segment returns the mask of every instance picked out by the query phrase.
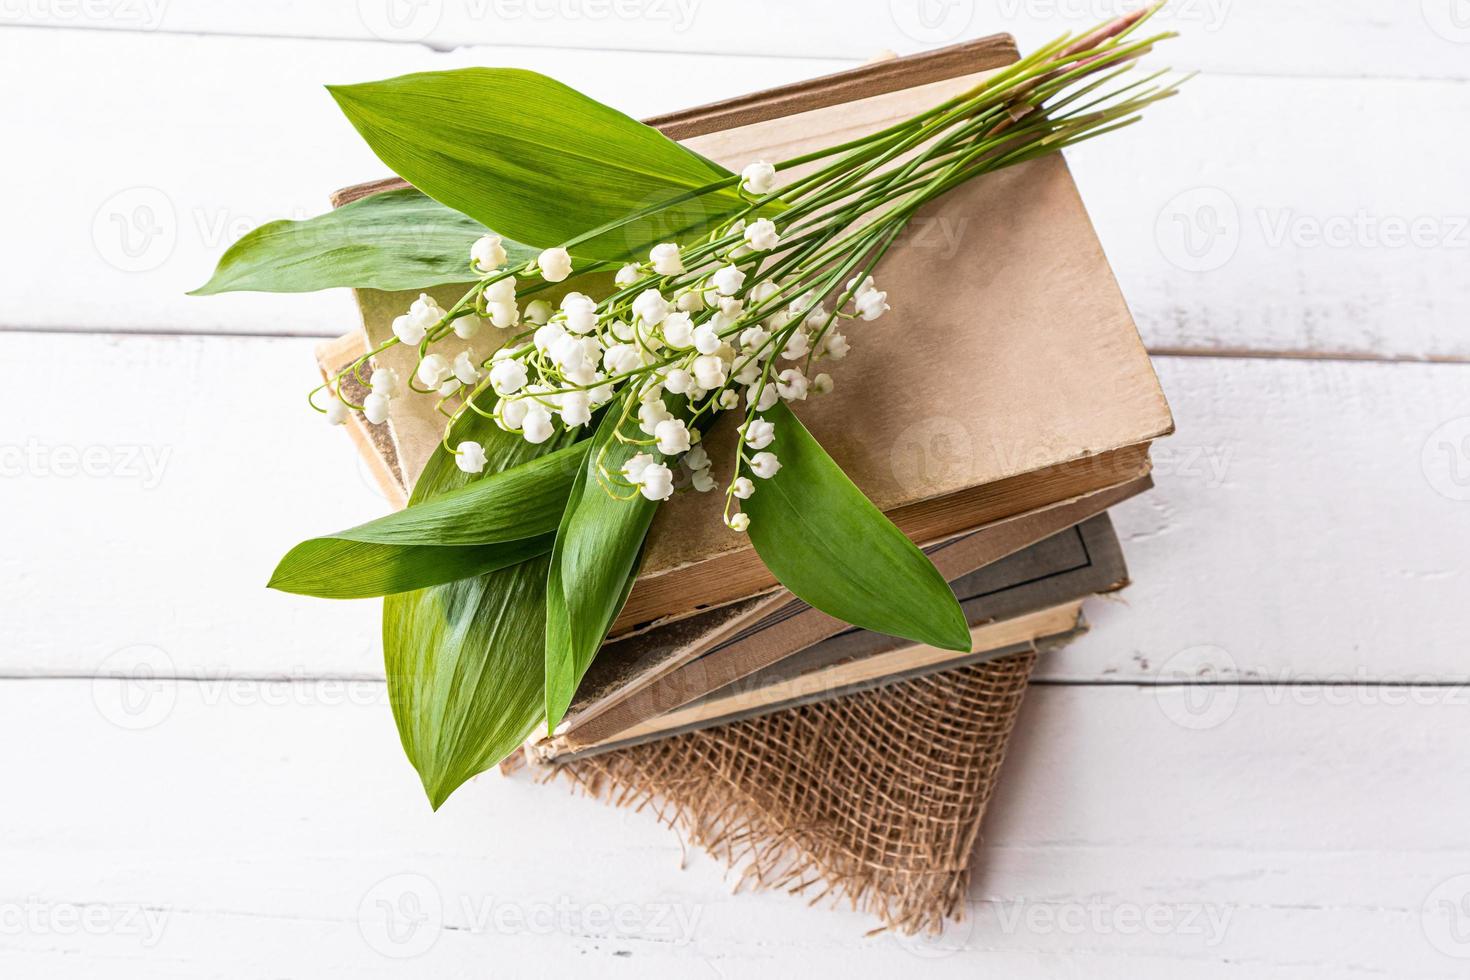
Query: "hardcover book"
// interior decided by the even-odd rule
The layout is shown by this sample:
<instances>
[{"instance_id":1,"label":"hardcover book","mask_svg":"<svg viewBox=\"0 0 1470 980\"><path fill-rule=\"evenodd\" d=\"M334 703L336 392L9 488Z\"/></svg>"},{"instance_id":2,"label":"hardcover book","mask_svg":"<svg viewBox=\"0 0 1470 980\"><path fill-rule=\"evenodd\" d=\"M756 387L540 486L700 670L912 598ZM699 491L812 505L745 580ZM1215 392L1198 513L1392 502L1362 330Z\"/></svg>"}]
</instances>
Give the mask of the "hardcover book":
<instances>
[{"instance_id":1,"label":"hardcover book","mask_svg":"<svg viewBox=\"0 0 1470 980\"><path fill-rule=\"evenodd\" d=\"M924 546L1138 479L1148 473L1148 444L1173 428L1159 385L1064 162L1052 154L963 185L919 214L910 233L876 271L894 310L865 331L844 365L836 391L798 404L798 414L845 472L912 539ZM754 158L778 159L880 128L968 88L1017 56L1009 37L992 37L649 120L693 149L735 170ZM615 636L773 591L777 584L743 536L729 532L718 519L719 495L682 494L659 509L638 581L612 630ZM395 450L396 478L410 486L441 437L443 421L423 399L397 399L384 434ZM412 295L358 290L367 343L382 341ZM338 192L337 204L403 184L382 181ZM723 459L733 430L718 424L709 437L711 457ZM396 346L381 357L406 377L413 351ZM486 327L474 341L486 356L497 332ZM439 297L450 302L461 291L448 286Z\"/></svg>"}]
</instances>

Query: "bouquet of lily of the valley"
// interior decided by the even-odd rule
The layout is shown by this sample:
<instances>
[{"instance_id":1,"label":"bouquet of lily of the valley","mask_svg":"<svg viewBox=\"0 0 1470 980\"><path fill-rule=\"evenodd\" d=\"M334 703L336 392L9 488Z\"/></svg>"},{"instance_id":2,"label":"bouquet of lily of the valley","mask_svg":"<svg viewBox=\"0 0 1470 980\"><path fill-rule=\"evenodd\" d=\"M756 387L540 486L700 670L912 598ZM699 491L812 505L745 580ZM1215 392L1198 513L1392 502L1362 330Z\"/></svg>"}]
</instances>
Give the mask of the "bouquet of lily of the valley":
<instances>
[{"instance_id":1,"label":"bouquet of lily of the valley","mask_svg":"<svg viewBox=\"0 0 1470 980\"><path fill-rule=\"evenodd\" d=\"M404 746L436 808L461 783L506 757L540 726L557 727L636 580L645 537L658 504L678 492L722 494L729 534L745 534L777 580L802 600L848 623L946 649L969 650L969 626L951 590L927 558L858 490L804 428L789 406L832 390L834 366L889 310L879 264L919 209L964 182L1132 123L1145 105L1173 94L1177 83L1129 75L1136 59L1165 35L1137 37L1152 8L1050 44L937 106L881 131L782 162L755 161L733 174L613 109L537 73L497 68L433 72L329 90L378 157L413 187L374 195L309 221L269 223L228 250L204 293L238 290L301 291L340 286L401 290L465 283L463 295L446 310L425 293L393 322L391 337L312 393L311 405L335 425L360 412L368 424L384 423L393 399L430 398L444 417L443 438L402 512L294 547L275 570L273 588L334 598L384 596L383 635L390 696ZM703 436L723 414L739 432L731 458L711 458ZM405 377L373 360L394 344L417 351L416 368ZM663 230L655 240L638 240L651 223Z\"/></svg>"}]
</instances>

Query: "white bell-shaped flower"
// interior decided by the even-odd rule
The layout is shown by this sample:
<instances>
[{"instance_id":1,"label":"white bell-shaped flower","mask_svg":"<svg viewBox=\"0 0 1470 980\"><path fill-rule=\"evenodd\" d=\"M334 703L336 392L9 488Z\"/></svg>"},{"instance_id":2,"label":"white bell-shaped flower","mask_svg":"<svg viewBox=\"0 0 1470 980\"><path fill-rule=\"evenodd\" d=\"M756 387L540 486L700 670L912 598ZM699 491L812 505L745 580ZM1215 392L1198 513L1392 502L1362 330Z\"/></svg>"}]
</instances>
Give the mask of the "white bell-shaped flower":
<instances>
[{"instance_id":1,"label":"white bell-shaped flower","mask_svg":"<svg viewBox=\"0 0 1470 980\"><path fill-rule=\"evenodd\" d=\"M558 247L545 250L538 256L537 264L544 279L549 282L560 282L568 278L572 270L571 257L565 248Z\"/></svg>"},{"instance_id":2,"label":"white bell-shaped flower","mask_svg":"<svg viewBox=\"0 0 1470 980\"><path fill-rule=\"evenodd\" d=\"M837 331L830 331L823 336L820 353L835 360L841 360L846 357L850 349L849 342L845 335Z\"/></svg>"},{"instance_id":3,"label":"white bell-shaped flower","mask_svg":"<svg viewBox=\"0 0 1470 980\"><path fill-rule=\"evenodd\" d=\"M694 385L694 380L689 371L681 368L676 368L667 372L664 377L664 387L673 394L687 394Z\"/></svg>"},{"instance_id":4,"label":"white bell-shaped flower","mask_svg":"<svg viewBox=\"0 0 1470 980\"><path fill-rule=\"evenodd\" d=\"M639 408L638 414L640 428L646 435L655 436L658 424L673 417L661 399L642 402Z\"/></svg>"},{"instance_id":5,"label":"white bell-shaped flower","mask_svg":"<svg viewBox=\"0 0 1470 980\"><path fill-rule=\"evenodd\" d=\"M389 399L402 396L403 386L400 376L393 368L380 367L374 371L370 380L370 387L373 392Z\"/></svg>"},{"instance_id":6,"label":"white bell-shaped flower","mask_svg":"<svg viewBox=\"0 0 1470 980\"><path fill-rule=\"evenodd\" d=\"M712 276L711 280L720 296L731 296L739 292L746 278L746 273L733 263L720 267Z\"/></svg>"},{"instance_id":7,"label":"white bell-shaped flower","mask_svg":"<svg viewBox=\"0 0 1470 980\"><path fill-rule=\"evenodd\" d=\"M870 290L863 293L855 299L855 305L858 313L864 321L873 321L878 319L891 308L886 301L887 293L883 291Z\"/></svg>"},{"instance_id":8,"label":"white bell-shaped flower","mask_svg":"<svg viewBox=\"0 0 1470 980\"><path fill-rule=\"evenodd\" d=\"M615 283L622 288L637 282L643 276L640 267L635 263L628 263L621 267L615 277Z\"/></svg>"},{"instance_id":9,"label":"white bell-shaped flower","mask_svg":"<svg viewBox=\"0 0 1470 980\"><path fill-rule=\"evenodd\" d=\"M788 401L803 400L807 397L809 382L803 373L797 369L791 368L783 371L779 374L776 383L776 388L781 398Z\"/></svg>"},{"instance_id":10,"label":"white bell-shaped flower","mask_svg":"<svg viewBox=\"0 0 1470 980\"><path fill-rule=\"evenodd\" d=\"M596 329L599 315L596 309L596 302L581 292L570 292L562 299L560 307L566 318L567 329L578 334L587 334Z\"/></svg>"},{"instance_id":11,"label":"white bell-shaped flower","mask_svg":"<svg viewBox=\"0 0 1470 980\"><path fill-rule=\"evenodd\" d=\"M632 309L636 317L649 327L659 326L671 312L670 304L664 296L656 289L646 289L633 301Z\"/></svg>"},{"instance_id":12,"label":"white bell-shaped flower","mask_svg":"<svg viewBox=\"0 0 1470 980\"><path fill-rule=\"evenodd\" d=\"M664 320L662 326L662 335L665 342L672 347L683 349L692 346L694 342L694 328L689 314L685 312L676 312L668 315Z\"/></svg>"},{"instance_id":13,"label":"white bell-shaped flower","mask_svg":"<svg viewBox=\"0 0 1470 980\"><path fill-rule=\"evenodd\" d=\"M639 452L632 457L621 467L620 473L630 483L636 484L640 481L643 471L656 461L651 454Z\"/></svg>"},{"instance_id":14,"label":"white bell-shaped flower","mask_svg":"<svg viewBox=\"0 0 1470 980\"><path fill-rule=\"evenodd\" d=\"M752 419L740 428L748 447L757 450L762 450L769 446L774 438L774 424L760 417Z\"/></svg>"},{"instance_id":15,"label":"white bell-shaped flower","mask_svg":"<svg viewBox=\"0 0 1470 980\"><path fill-rule=\"evenodd\" d=\"M703 291L697 288L689 287L678 291L675 296L675 307L680 311L687 313L701 312L707 305Z\"/></svg>"},{"instance_id":16,"label":"white bell-shaped flower","mask_svg":"<svg viewBox=\"0 0 1470 980\"><path fill-rule=\"evenodd\" d=\"M490 371L490 378L492 386L498 395L503 397L514 394L522 389L528 380L527 368L523 361L516 359L504 359L493 362Z\"/></svg>"},{"instance_id":17,"label":"white bell-shaped flower","mask_svg":"<svg viewBox=\"0 0 1470 980\"><path fill-rule=\"evenodd\" d=\"M673 456L688 451L690 447L690 434L688 428L682 420L670 418L659 422L655 428L654 436L657 441L657 447L660 453L667 456Z\"/></svg>"},{"instance_id":18,"label":"white bell-shaped flower","mask_svg":"<svg viewBox=\"0 0 1470 980\"><path fill-rule=\"evenodd\" d=\"M733 530L737 532L746 532L750 524L750 518L745 512L737 512L728 519L726 523Z\"/></svg>"},{"instance_id":19,"label":"white bell-shaped flower","mask_svg":"<svg viewBox=\"0 0 1470 980\"><path fill-rule=\"evenodd\" d=\"M534 332L532 340L537 350L544 354L549 354L554 345L568 334L565 328L560 322L554 321L541 326Z\"/></svg>"},{"instance_id":20,"label":"white bell-shaped flower","mask_svg":"<svg viewBox=\"0 0 1470 980\"><path fill-rule=\"evenodd\" d=\"M655 273L662 276L672 276L680 274L685 271L680 252L680 248L676 243L666 242L655 245L650 252L650 262Z\"/></svg>"},{"instance_id":21,"label":"white bell-shaped flower","mask_svg":"<svg viewBox=\"0 0 1470 980\"><path fill-rule=\"evenodd\" d=\"M397 339L405 345L416 346L423 340L427 332L427 327L409 313L396 317L392 322L392 331Z\"/></svg>"},{"instance_id":22,"label":"white bell-shaped flower","mask_svg":"<svg viewBox=\"0 0 1470 980\"><path fill-rule=\"evenodd\" d=\"M700 387L707 389L714 389L724 385L727 377L727 367L724 361L717 355L703 355L695 358L692 367L695 380Z\"/></svg>"},{"instance_id":23,"label":"white bell-shaped flower","mask_svg":"<svg viewBox=\"0 0 1470 980\"><path fill-rule=\"evenodd\" d=\"M493 326L498 329L509 329L518 325L520 320L520 312L515 302L509 303L496 303L489 306L487 311Z\"/></svg>"},{"instance_id":24,"label":"white bell-shaped flower","mask_svg":"<svg viewBox=\"0 0 1470 980\"><path fill-rule=\"evenodd\" d=\"M548 440L554 431L549 410L545 406L535 402L531 402L521 423L522 435L530 444L541 444Z\"/></svg>"},{"instance_id":25,"label":"white bell-shaped flower","mask_svg":"<svg viewBox=\"0 0 1470 980\"><path fill-rule=\"evenodd\" d=\"M722 341L714 326L707 322L695 328L692 338L696 350L701 354L715 354L721 346Z\"/></svg>"},{"instance_id":26,"label":"white bell-shaped flower","mask_svg":"<svg viewBox=\"0 0 1470 980\"><path fill-rule=\"evenodd\" d=\"M752 223L744 231L744 239L748 246L754 251L766 251L776 248L780 243L780 236L773 221L763 218Z\"/></svg>"},{"instance_id":27,"label":"white bell-shaped flower","mask_svg":"<svg viewBox=\"0 0 1470 980\"><path fill-rule=\"evenodd\" d=\"M747 388L746 402L748 407L754 407L756 411L766 411L777 403L779 396L775 384L768 382L762 387L758 384L753 384ZM761 389L757 397L757 388Z\"/></svg>"},{"instance_id":28,"label":"white bell-shaped flower","mask_svg":"<svg viewBox=\"0 0 1470 980\"><path fill-rule=\"evenodd\" d=\"M479 272L488 273L504 265L507 261L507 255L503 246L502 238L498 235L488 234L481 237L473 243L470 254L472 266Z\"/></svg>"},{"instance_id":29,"label":"white bell-shaped flower","mask_svg":"<svg viewBox=\"0 0 1470 980\"><path fill-rule=\"evenodd\" d=\"M389 399L383 395L375 392L367 395L363 403L363 413L368 422L376 425L385 422L388 416Z\"/></svg>"},{"instance_id":30,"label":"white bell-shaped flower","mask_svg":"<svg viewBox=\"0 0 1470 980\"><path fill-rule=\"evenodd\" d=\"M350 414L348 406L338 397L333 395L327 405L325 417L330 425L340 425L346 422Z\"/></svg>"},{"instance_id":31,"label":"white bell-shaped flower","mask_svg":"<svg viewBox=\"0 0 1470 980\"><path fill-rule=\"evenodd\" d=\"M416 376L421 385L427 388L437 388L447 376L452 373L447 358L434 352L425 356L419 363L416 370Z\"/></svg>"},{"instance_id":32,"label":"white bell-shaped flower","mask_svg":"<svg viewBox=\"0 0 1470 980\"><path fill-rule=\"evenodd\" d=\"M486 463L486 455L483 447L480 443L472 441L464 441L458 445L455 455L455 462L459 469L467 473L479 473L484 470Z\"/></svg>"},{"instance_id":33,"label":"white bell-shaped flower","mask_svg":"<svg viewBox=\"0 0 1470 980\"><path fill-rule=\"evenodd\" d=\"M494 412L497 424L503 429L510 431L519 429L527 415L532 402L525 398L502 398L497 402Z\"/></svg>"},{"instance_id":34,"label":"white bell-shaped flower","mask_svg":"<svg viewBox=\"0 0 1470 980\"><path fill-rule=\"evenodd\" d=\"M741 172L742 186L745 191L755 196L763 196L771 192L776 182L776 171L773 165L763 160L759 160L744 167Z\"/></svg>"},{"instance_id":35,"label":"white bell-shaped flower","mask_svg":"<svg viewBox=\"0 0 1470 980\"><path fill-rule=\"evenodd\" d=\"M824 395L830 393L834 387L834 383L830 374L824 372L819 374L811 381L811 392L817 395Z\"/></svg>"},{"instance_id":36,"label":"white bell-shaped flower","mask_svg":"<svg viewBox=\"0 0 1470 980\"><path fill-rule=\"evenodd\" d=\"M587 423L591 417L590 394L586 391L576 390L566 392L560 397L559 406L559 414L564 424L569 427L576 427Z\"/></svg>"},{"instance_id":37,"label":"white bell-shaped flower","mask_svg":"<svg viewBox=\"0 0 1470 980\"><path fill-rule=\"evenodd\" d=\"M466 386L475 384L479 381L482 375L474 359L469 351L461 351L456 357L452 365L452 373L458 381Z\"/></svg>"},{"instance_id":38,"label":"white bell-shaped flower","mask_svg":"<svg viewBox=\"0 0 1470 980\"><path fill-rule=\"evenodd\" d=\"M544 299L537 299L526 305L524 312L524 316L526 320L539 326L547 323L555 311L550 302Z\"/></svg>"},{"instance_id":39,"label":"white bell-shaped flower","mask_svg":"<svg viewBox=\"0 0 1470 980\"><path fill-rule=\"evenodd\" d=\"M627 374L638 370L644 365L643 353L635 344L627 343L621 343L608 347L603 356L603 365L610 375Z\"/></svg>"},{"instance_id":40,"label":"white bell-shaped flower","mask_svg":"<svg viewBox=\"0 0 1470 980\"><path fill-rule=\"evenodd\" d=\"M749 499L755 493L755 485L749 478L741 476L734 480L732 484L732 495L739 499Z\"/></svg>"},{"instance_id":41,"label":"white bell-shaped flower","mask_svg":"<svg viewBox=\"0 0 1470 980\"><path fill-rule=\"evenodd\" d=\"M776 455L768 450L754 454L749 463L752 472L759 478L768 479L774 476L779 470L781 465Z\"/></svg>"},{"instance_id":42,"label":"white bell-shaped flower","mask_svg":"<svg viewBox=\"0 0 1470 980\"><path fill-rule=\"evenodd\" d=\"M810 339L805 330L797 328L790 336L781 353L782 359L795 360L806 356L810 351Z\"/></svg>"},{"instance_id":43,"label":"white bell-shaped flower","mask_svg":"<svg viewBox=\"0 0 1470 980\"><path fill-rule=\"evenodd\" d=\"M509 276L498 280L486 286L483 292L484 297L487 304L504 303L515 303L517 283L514 276Z\"/></svg>"}]
</instances>

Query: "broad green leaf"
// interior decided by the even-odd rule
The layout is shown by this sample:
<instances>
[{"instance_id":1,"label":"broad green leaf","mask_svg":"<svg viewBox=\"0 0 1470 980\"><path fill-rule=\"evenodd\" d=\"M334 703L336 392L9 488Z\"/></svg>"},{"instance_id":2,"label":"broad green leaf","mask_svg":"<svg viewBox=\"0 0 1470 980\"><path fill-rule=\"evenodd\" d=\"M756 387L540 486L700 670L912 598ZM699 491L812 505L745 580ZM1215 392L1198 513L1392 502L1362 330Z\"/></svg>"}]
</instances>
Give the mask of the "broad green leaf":
<instances>
[{"instance_id":1,"label":"broad green leaf","mask_svg":"<svg viewBox=\"0 0 1470 980\"><path fill-rule=\"evenodd\" d=\"M384 599L383 639L390 700L405 752L418 772L432 806L437 809L460 784L512 754L544 718L545 586L550 557L543 556L472 578L388 596ZM450 442L471 438L484 444L488 459L484 478L571 444L577 436L562 433L538 448L473 413L458 422ZM413 491L411 505L427 502L479 478L460 472L442 447L430 460Z\"/></svg>"},{"instance_id":2,"label":"broad green leaf","mask_svg":"<svg viewBox=\"0 0 1470 980\"><path fill-rule=\"evenodd\" d=\"M474 578L387 597L384 601L383 637L392 705L404 748L415 767L435 810L465 781L495 765L515 751L537 729L544 712L543 651L545 577L550 557L543 555L522 564Z\"/></svg>"},{"instance_id":3,"label":"broad green leaf","mask_svg":"<svg viewBox=\"0 0 1470 980\"><path fill-rule=\"evenodd\" d=\"M335 534L301 542L282 559L268 586L282 591L328 598L361 598L386 595L473 576L518 563L549 551L587 445L585 441L537 458L390 515Z\"/></svg>"},{"instance_id":4,"label":"broad green leaf","mask_svg":"<svg viewBox=\"0 0 1470 980\"><path fill-rule=\"evenodd\" d=\"M520 241L543 247L556 245L730 176L729 172L639 122L546 76L522 69L468 68L407 75L383 81L328 87L344 113L380 159L395 172L438 201ZM572 251L592 259L617 259L646 249L650 241L687 235L744 205L734 188L723 188L674 206L657 218L653 229L643 220L580 244Z\"/></svg>"},{"instance_id":5,"label":"broad green leaf","mask_svg":"<svg viewBox=\"0 0 1470 980\"><path fill-rule=\"evenodd\" d=\"M537 536L482 546L384 545L328 537L306 540L290 551L267 584L278 591L327 599L358 599L382 597L476 576L548 553L554 542L553 532Z\"/></svg>"},{"instance_id":6,"label":"broad green leaf","mask_svg":"<svg viewBox=\"0 0 1470 980\"><path fill-rule=\"evenodd\" d=\"M246 234L226 251L209 282L190 295L210 295L229 291L302 292L338 287L404 290L473 281L468 261L470 245L488 230L483 225L411 188L375 194L305 221L282 220L268 223ZM511 264L523 263L534 257L537 251L506 239L505 246Z\"/></svg>"},{"instance_id":7,"label":"broad green leaf","mask_svg":"<svg viewBox=\"0 0 1470 980\"><path fill-rule=\"evenodd\" d=\"M756 481L756 493L741 504L751 521L748 533L760 557L779 581L804 602L852 625L944 649L970 651L971 639L966 618L950 587L926 556L874 506L839 468L782 401L764 414L776 426L772 447L782 466L773 478Z\"/></svg>"},{"instance_id":8,"label":"broad green leaf","mask_svg":"<svg viewBox=\"0 0 1470 980\"><path fill-rule=\"evenodd\" d=\"M548 577L545 663L546 683L546 716L549 729L561 721L582 678L622 607L636 575L643 542L658 505L633 491L627 500L612 495L597 481L598 466L614 474L643 447L622 443L613 437L621 416L621 401L609 406L571 491L557 535Z\"/></svg>"}]
</instances>

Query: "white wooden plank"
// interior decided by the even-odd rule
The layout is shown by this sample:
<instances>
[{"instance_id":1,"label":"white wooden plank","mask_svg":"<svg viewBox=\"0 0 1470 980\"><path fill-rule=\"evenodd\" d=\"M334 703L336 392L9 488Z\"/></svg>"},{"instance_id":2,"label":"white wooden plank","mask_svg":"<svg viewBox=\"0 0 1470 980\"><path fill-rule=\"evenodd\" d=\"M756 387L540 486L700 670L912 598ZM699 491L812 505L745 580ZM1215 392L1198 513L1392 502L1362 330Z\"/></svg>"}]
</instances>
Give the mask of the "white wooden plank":
<instances>
[{"instance_id":1,"label":"white wooden plank","mask_svg":"<svg viewBox=\"0 0 1470 980\"><path fill-rule=\"evenodd\" d=\"M716 863L682 846L647 815L617 811L554 788L482 777L433 815L421 801L382 704L329 702L309 683L283 704L212 695L199 683L174 684L172 710L149 729L118 729L101 711L90 681L0 681L0 735L27 750L6 754L8 785L31 788L0 814L6 883L0 893L0 969L14 977L380 977L407 970L439 976L587 971L599 976L894 975L1128 978L1334 978L1362 974L1417 980L1463 976L1467 907L1454 905L1470 864L1460 816L1470 804L1470 714L1449 705L1274 706L1247 691L1229 725L1200 731L1178 729L1152 692L1131 688L1033 688L986 829L969 902L975 916L937 942L863 936L871 920L781 895L732 895ZM404 914L389 937L380 903Z\"/></svg>"},{"instance_id":2,"label":"white wooden plank","mask_svg":"<svg viewBox=\"0 0 1470 980\"><path fill-rule=\"evenodd\" d=\"M223 3L206 0L19 0L0 9L0 22L67 28L381 40L425 44L440 48L486 44L864 59L885 48L904 53L995 32L1010 32L1030 47L1066 31L1078 32L1140 4L1126 0L965 0L937 5L911 0L421 0L328 0L304 6L281 0ZM1464 50L1470 31L1451 0L1347 0L1326 7L1308 0L1173 0L1157 20L1185 35L1174 47L1179 65L1237 73L1466 78Z\"/></svg>"},{"instance_id":3,"label":"white wooden plank","mask_svg":"<svg viewBox=\"0 0 1470 980\"><path fill-rule=\"evenodd\" d=\"M841 68L849 61L471 48L440 55L420 46L0 28L0 65L5 77L48 94L0 104L0 126L27 136L10 149L16 175L44 174L67 194L20 194L11 204L0 260L10 273L0 327L312 334L339 333L355 316L345 295L185 297L236 234L268 219L319 213L329 189L384 173L318 87L324 80L356 80L422 69L488 63L540 66L636 115L648 114ZM1458 84L1206 76L1135 129L1073 154L1074 168L1110 257L1150 344L1162 349L1308 351L1414 358L1470 358L1470 280L1461 274L1470 243L1458 131L1441 123L1470 113L1470 88ZM81 136L108 153L77 152ZM1373 139L1363 139L1364 120L1372 120Z\"/></svg>"},{"instance_id":4,"label":"white wooden plank","mask_svg":"<svg viewBox=\"0 0 1470 980\"><path fill-rule=\"evenodd\" d=\"M280 595L262 588L277 558L298 539L359 523L385 508L343 433L318 421L300 397L314 381L310 342L301 340L0 334L0 364L57 364L73 380L62 398L50 372L14 371L3 403L19 406L2 439L7 504L29 519L15 522L0 558L0 576L8 595L0 672L94 674L117 651L141 644L165 650L162 671L217 676L381 676L376 602L337 603ZM1462 601L1470 571L1469 495L1470 366L1161 357L1157 363L1180 433L1157 446L1157 490L1115 511L1135 582L1121 603L1098 603L1089 612L1095 632L1045 662L1046 677L1153 681L1161 669L1213 667L1256 680L1328 679L1451 680L1470 677L1462 652L1470 615ZM51 475L59 463L79 468L87 447L101 447L100 476Z\"/></svg>"},{"instance_id":5,"label":"white wooden plank","mask_svg":"<svg viewBox=\"0 0 1470 980\"><path fill-rule=\"evenodd\" d=\"M0 337L0 361L11 366L14 382L0 401L4 497L11 516L0 558L6 640L0 670L38 674L96 671L118 650L145 644L165 651L161 672L266 672L288 675L321 671L382 675L375 603L316 602L269 592L263 587L283 551L302 537L356 524L388 510L344 433L325 424L305 405L304 394L317 382L310 340L9 334Z\"/></svg>"},{"instance_id":6,"label":"white wooden plank","mask_svg":"<svg viewBox=\"0 0 1470 980\"><path fill-rule=\"evenodd\" d=\"M1290 698L1289 682L1312 678L1349 684L1366 680L1470 679L1464 648L1470 613L1464 602L1470 573L1470 366L1159 357L1156 361L1179 431L1156 446L1156 491L1113 510L1134 582L1121 601L1090 604L1094 632L1043 663L1042 676L1139 680L1175 679L1202 671L1271 684L1273 697Z\"/></svg>"}]
</instances>

